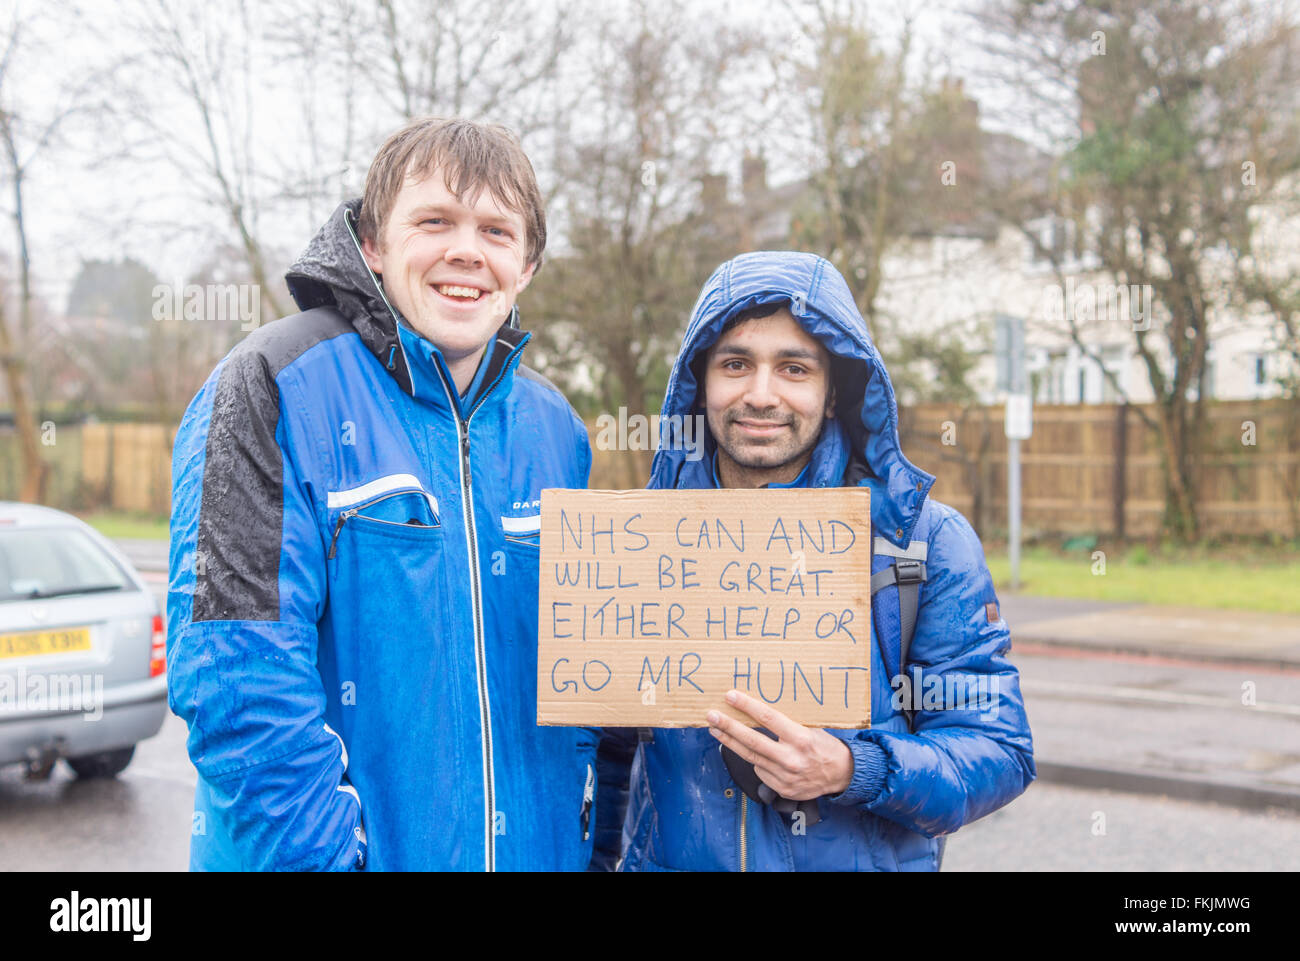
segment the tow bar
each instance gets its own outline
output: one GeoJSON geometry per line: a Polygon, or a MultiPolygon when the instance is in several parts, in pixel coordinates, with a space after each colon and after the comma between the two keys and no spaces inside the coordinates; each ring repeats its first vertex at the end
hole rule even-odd
{"type": "Polygon", "coordinates": [[[65,741],[62,737],[51,740],[42,745],[29,747],[25,754],[26,760],[25,781],[47,781],[51,776],[54,765],[64,755],[65,741]]]}

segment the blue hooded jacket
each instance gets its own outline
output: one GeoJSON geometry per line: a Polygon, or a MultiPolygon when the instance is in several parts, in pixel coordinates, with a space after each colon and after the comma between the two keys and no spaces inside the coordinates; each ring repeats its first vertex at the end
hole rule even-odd
{"type": "Polygon", "coordinates": [[[199,773],[191,850],[193,869],[586,869],[591,859],[596,731],[536,724],[536,633],[541,489],[586,487],[591,457],[585,428],[557,389],[519,363],[528,335],[506,324],[488,347],[475,385],[461,398],[438,350],[399,319],[364,266],[352,228],[359,201],[341,206],[288,274],[290,288],[303,311],[252,332],[222,361],[189,406],[175,441],[167,645],[170,705],[189,725],[188,751],[199,773]]]}
{"type": "MultiPolygon", "coordinates": [[[[829,732],[847,741],[855,762],[852,781],[843,794],[817,799],[820,821],[810,825],[747,798],[726,771],[717,742],[705,729],[655,730],[652,740],[637,743],[634,732],[610,732],[602,746],[602,831],[617,831],[619,764],[631,764],[623,837],[625,870],[936,870],[941,856],[940,838],[1010,802],[1035,778],[1031,739],[1015,668],[1007,657],[1011,644],[977,536],[960,513],[927,497],[934,478],[910,464],[899,449],[896,403],[889,378],[844,279],[826,260],[806,253],[760,252],[739,256],[716,269],[698,299],[667,388],[662,423],[701,412],[694,363],[738,312],[763,303],[786,302],[804,329],[823,343],[832,355],[837,415],[827,422],[800,484],[812,487],[869,486],[876,572],[890,565],[889,549],[924,550],[927,571],[909,655],[908,676],[918,682],[913,701],[895,697],[900,655],[898,588],[886,587],[872,599],[871,729],[829,732]],[[918,707],[911,729],[901,708],[918,707]]],[[[706,436],[704,459],[691,460],[681,444],[663,443],[654,458],[650,488],[713,488],[713,439],[706,436]]]]}

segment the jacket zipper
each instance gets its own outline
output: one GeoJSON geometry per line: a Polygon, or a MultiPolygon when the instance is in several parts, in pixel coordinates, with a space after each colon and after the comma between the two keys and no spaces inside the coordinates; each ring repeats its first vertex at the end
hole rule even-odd
{"type": "MultiPolygon", "coordinates": [[[[337,552],[337,544],[344,524],[349,520],[357,516],[360,510],[396,496],[413,493],[412,491],[395,491],[344,511],[338,517],[332,537],[327,559],[335,559],[337,552]]],[[[409,527],[415,526],[410,524],[367,517],[362,518],[370,522],[394,526],[409,527]]],[[[440,527],[439,523],[429,525],[430,529],[440,527]]]]}
{"type": "Polygon", "coordinates": [[[738,790],[740,797],[740,826],[739,837],[740,859],[740,869],[742,873],[747,872],[747,854],[748,850],[747,827],[747,796],[743,790],[738,790]]]}
{"type": "MultiPolygon", "coordinates": [[[[440,366],[435,365],[456,426],[460,451],[459,468],[461,476],[463,518],[465,523],[469,560],[475,640],[476,671],[482,735],[483,773],[485,789],[485,871],[495,871],[495,790],[490,705],[487,677],[481,598],[481,589],[476,528],[474,520],[469,428],[473,416],[504,377],[512,363],[508,357],[497,378],[483,391],[473,409],[462,419],[459,412],[458,400],[440,366]]],[[[516,355],[526,340],[513,348],[516,355]]]]}

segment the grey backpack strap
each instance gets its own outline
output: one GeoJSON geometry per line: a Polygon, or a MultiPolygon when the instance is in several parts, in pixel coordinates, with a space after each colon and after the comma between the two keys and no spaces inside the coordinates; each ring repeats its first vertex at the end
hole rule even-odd
{"type": "MultiPolygon", "coordinates": [[[[874,553],[894,557],[894,563],[871,576],[871,592],[873,596],[879,591],[894,584],[898,585],[900,618],[900,655],[898,671],[905,678],[910,646],[915,630],[919,607],[920,585],[927,580],[925,561],[928,551],[928,544],[924,541],[912,541],[906,550],[899,548],[883,538],[877,537],[874,544],[874,553]]],[[[912,712],[904,710],[909,726],[912,727],[912,712]]]]}
{"type": "Polygon", "coordinates": [[[907,667],[909,648],[914,634],[919,606],[919,592],[921,583],[925,581],[927,576],[924,562],[916,560],[899,558],[895,563],[893,568],[897,573],[900,608],[900,671],[907,667]]]}
{"type": "Polygon", "coordinates": [[[900,617],[900,672],[905,672],[911,640],[914,634],[919,606],[919,595],[920,585],[927,580],[925,563],[928,553],[928,543],[924,541],[912,541],[906,549],[899,548],[884,538],[877,536],[874,540],[874,552],[879,555],[891,556],[895,558],[894,564],[872,575],[871,582],[871,591],[873,595],[883,588],[897,583],[899,591],[900,617]]]}

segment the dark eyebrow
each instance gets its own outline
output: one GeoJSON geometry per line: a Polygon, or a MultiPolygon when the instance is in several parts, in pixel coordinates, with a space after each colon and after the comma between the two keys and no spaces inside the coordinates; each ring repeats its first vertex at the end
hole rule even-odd
{"type": "Polygon", "coordinates": [[[737,345],[728,345],[715,348],[715,354],[726,354],[748,358],[753,356],[751,351],[747,348],[737,345]]]}
{"type": "MultiPolygon", "coordinates": [[[[785,349],[778,352],[777,360],[798,360],[810,362],[815,365],[821,365],[821,358],[817,352],[806,348],[799,347],[785,349]]],[[[739,345],[726,345],[716,349],[716,356],[724,355],[752,359],[754,355],[749,348],[739,345]]]]}
{"type": "Polygon", "coordinates": [[[809,361],[815,364],[820,364],[821,358],[818,353],[806,348],[795,348],[780,351],[778,355],[778,359],[797,359],[809,361]]]}

